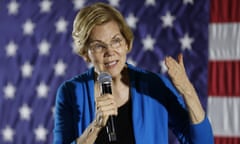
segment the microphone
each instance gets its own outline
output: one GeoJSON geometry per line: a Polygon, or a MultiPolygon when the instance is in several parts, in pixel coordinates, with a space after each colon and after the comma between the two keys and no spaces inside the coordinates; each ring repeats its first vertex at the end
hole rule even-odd
{"type": "MultiPolygon", "coordinates": [[[[100,73],[98,77],[98,81],[100,84],[101,95],[108,94],[112,94],[111,84],[112,80],[112,79],[111,75],[105,72],[101,72],[103,73],[100,73]]],[[[109,142],[113,142],[117,140],[117,138],[115,130],[115,122],[116,116],[112,115],[110,115],[106,125],[106,128],[108,136],[109,142]]]]}

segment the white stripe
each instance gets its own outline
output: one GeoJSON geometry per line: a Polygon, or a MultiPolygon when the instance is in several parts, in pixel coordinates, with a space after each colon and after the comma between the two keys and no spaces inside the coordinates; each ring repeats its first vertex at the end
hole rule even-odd
{"type": "Polygon", "coordinates": [[[213,97],[209,96],[208,101],[208,108],[207,113],[208,111],[208,116],[212,125],[214,135],[221,136],[240,136],[240,123],[239,125],[240,119],[240,97],[213,97]]]}
{"type": "Polygon", "coordinates": [[[240,23],[223,23],[219,24],[213,23],[210,25],[209,34],[209,59],[212,60],[240,60],[240,23]]]}

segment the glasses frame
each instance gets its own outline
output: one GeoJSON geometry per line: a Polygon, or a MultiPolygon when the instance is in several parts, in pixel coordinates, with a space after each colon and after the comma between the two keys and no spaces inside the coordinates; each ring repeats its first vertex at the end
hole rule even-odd
{"type": "Polygon", "coordinates": [[[109,48],[111,47],[112,49],[117,50],[124,45],[125,39],[121,36],[122,37],[118,36],[113,38],[112,39],[108,44],[99,40],[94,40],[89,42],[88,47],[89,50],[94,53],[101,53],[105,51],[109,48]]]}

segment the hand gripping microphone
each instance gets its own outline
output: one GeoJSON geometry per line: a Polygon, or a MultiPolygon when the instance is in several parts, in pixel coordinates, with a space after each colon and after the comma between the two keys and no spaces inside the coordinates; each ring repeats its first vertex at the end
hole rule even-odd
{"type": "MultiPolygon", "coordinates": [[[[105,72],[102,72],[98,77],[98,81],[100,84],[101,95],[108,94],[112,94],[111,84],[112,80],[111,75],[105,72]]],[[[108,136],[109,142],[113,142],[117,140],[116,132],[115,131],[115,122],[116,116],[112,115],[110,115],[106,125],[106,128],[108,136]]]]}

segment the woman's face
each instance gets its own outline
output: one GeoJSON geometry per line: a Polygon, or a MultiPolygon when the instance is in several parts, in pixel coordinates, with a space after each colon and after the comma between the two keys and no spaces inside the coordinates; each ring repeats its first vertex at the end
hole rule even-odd
{"type": "Polygon", "coordinates": [[[94,27],[90,35],[90,38],[88,46],[88,56],[91,62],[94,66],[95,68],[95,72],[99,73],[102,72],[107,72],[114,78],[118,77],[123,69],[125,65],[128,50],[128,46],[126,43],[125,39],[120,32],[118,25],[115,21],[111,21],[100,25],[98,25],[94,27]]]}

